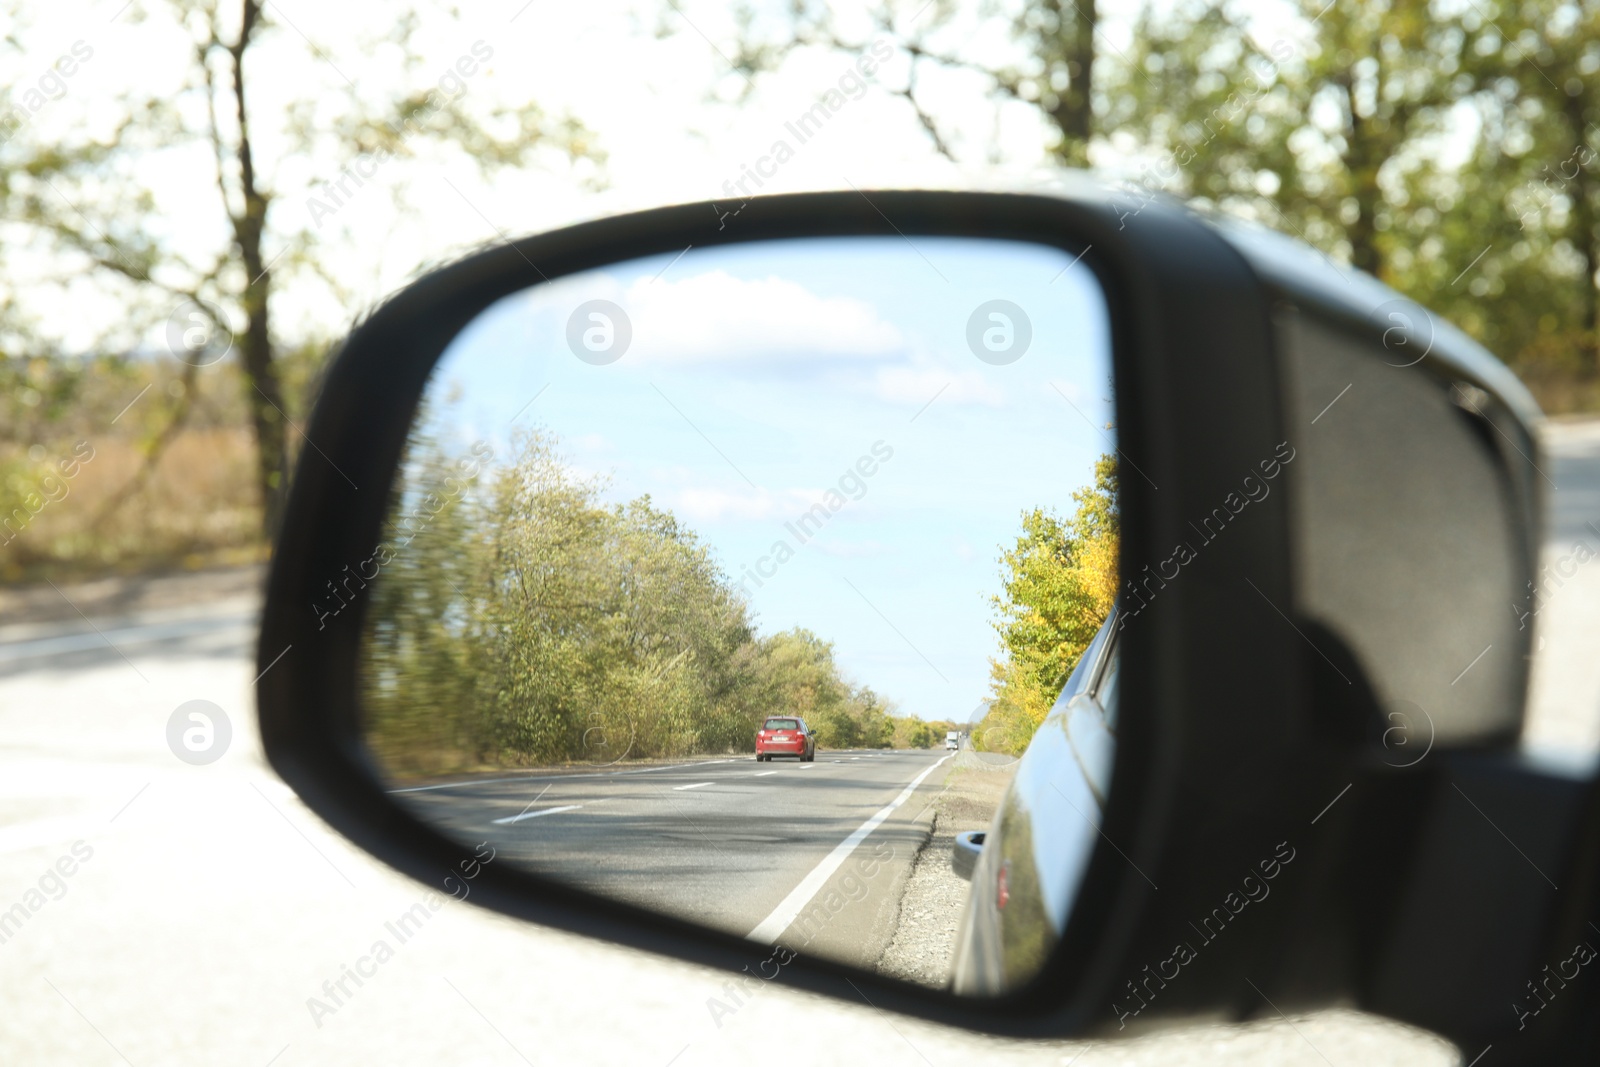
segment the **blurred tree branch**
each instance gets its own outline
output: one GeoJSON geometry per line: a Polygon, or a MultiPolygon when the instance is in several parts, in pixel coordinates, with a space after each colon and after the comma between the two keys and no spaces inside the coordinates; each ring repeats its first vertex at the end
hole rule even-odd
{"type": "MultiPolygon", "coordinates": [[[[533,104],[505,107],[468,99],[467,83],[452,70],[429,88],[419,39],[429,30],[415,11],[401,15],[386,28],[380,70],[391,87],[373,90],[385,79],[363,78],[360,87],[346,79],[333,57],[307,39],[303,44],[342,84],[327,93],[310,84],[285,111],[260,112],[251,88],[257,81],[274,78],[274,63],[302,37],[283,33],[260,0],[169,0],[145,19],[145,34],[186,34],[191,66],[177,94],[124,98],[120,115],[105,134],[59,144],[25,126],[0,147],[0,197],[10,218],[40,239],[40,249],[78,260],[91,274],[114,277],[127,285],[132,301],[188,304],[216,330],[232,334],[243,374],[242,393],[253,436],[263,535],[269,539],[279,520],[291,462],[284,415],[299,407],[285,394],[282,359],[288,346],[274,311],[287,274],[327,275],[315,252],[326,239],[317,205],[358,164],[364,173],[393,160],[418,161],[425,150],[448,150],[472,161],[485,179],[556,152],[570,162],[601,159],[590,133],[572,118],[549,116],[533,104]],[[145,165],[183,159],[190,148],[201,148],[212,162],[216,200],[184,206],[191,214],[180,221],[168,215],[146,184],[145,165]],[[324,160],[335,177],[306,198],[310,218],[286,219],[272,174],[285,161],[324,160]],[[209,218],[219,224],[224,244],[204,259],[175,237],[178,230],[203,231],[209,218]]],[[[180,397],[167,411],[168,421],[142,449],[146,464],[112,500],[119,507],[138,492],[192,408],[180,397]]],[[[477,70],[494,52],[481,40],[455,64],[477,70]]],[[[414,175],[398,166],[386,182],[395,197],[414,175]]]]}

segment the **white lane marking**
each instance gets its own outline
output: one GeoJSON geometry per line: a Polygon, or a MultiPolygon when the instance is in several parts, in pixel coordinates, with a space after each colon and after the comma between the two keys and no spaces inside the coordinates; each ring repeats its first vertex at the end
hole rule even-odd
{"type": "Polygon", "coordinates": [[[772,944],[790,926],[805,907],[863,840],[911,797],[919,785],[941,764],[952,757],[946,755],[918,774],[898,796],[854,831],[829,853],[779,904],[773,911],[747,935],[747,939],[764,944],[772,944]]]}
{"type": "Polygon", "coordinates": [[[772,775],[778,773],[774,770],[765,771],[755,772],[754,776],[763,776],[772,775]]]}
{"type": "Polygon", "coordinates": [[[698,788],[711,785],[713,782],[702,782],[683,785],[677,787],[673,787],[675,791],[679,791],[698,788]]]}
{"type": "Polygon", "coordinates": [[[814,764],[805,763],[807,764],[800,764],[798,768],[802,770],[807,769],[813,769],[814,764]]]}
{"type": "Polygon", "coordinates": [[[537,804],[548,791],[551,787],[548,783],[534,799],[529,802],[522,810],[519,814],[525,814],[537,804]]]}
{"type": "Polygon", "coordinates": [[[524,820],[568,811],[577,810],[584,805],[568,805],[548,808],[530,812],[525,812],[515,816],[492,820],[494,824],[499,825],[511,824],[524,820]]]}

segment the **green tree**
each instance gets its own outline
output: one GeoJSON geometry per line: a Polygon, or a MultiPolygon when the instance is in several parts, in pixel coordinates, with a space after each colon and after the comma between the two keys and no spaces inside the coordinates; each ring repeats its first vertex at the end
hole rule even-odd
{"type": "Polygon", "coordinates": [[[752,637],[744,606],[699,538],[645,497],[611,508],[598,501],[599,483],[575,481],[561,465],[551,441],[535,433],[524,437],[520,456],[500,474],[491,532],[488,627],[495,636],[496,715],[504,748],[536,761],[570,756],[598,729],[613,748],[624,736],[639,753],[678,756],[729,736],[728,713],[739,719],[734,656],[752,637]]]}
{"type": "MultiPolygon", "coordinates": [[[[245,409],[254,435],[262,530],[269,537],[277,525],[290,467],[289,421],[304,404],[285,390],[285,357],[296,351],[319,353],[322,346],[273,312],[290,282],[316,280],[350,306],[350,293],[337,276],[320,271],[318,252],[330,233],[317,206],[331,213],[383,167],[391,190],[402,190],[414,170],[404,162],[453,156],[472,161],[486,177],[508,168],[595,155],[585,130],[529,104],[512,109],[478,105],[452,67],[447,87],[437,71],[422,71],[415,44],[435,27],[414,12],[397,16],[374,40],[326,50],[277,23],[261,0],[173,0],[158,5],[141,32],[183,41],[191,60],[178,92],[96,101],[104,113],[66,144],[41,137],[24,121],[0,145],[0,201],[7,219],[35,238],[27,253],[45,252],[64,273],[87,273],[128,308],[122,334],[139,334],[181,309],[184,330],[199,324],[208,335],[234,334],[245,409]],[[211,200],[186,203],[182,220],[164,216],[145,178],[153,170],[193,164],[208,159],[214,188],[211,200]],[[305,86],[287,108],[260,108],[255,89],[271,80],[305,86]],[[281,63],[286,47],[316,57],[313,79],[281,63]],[[307,164],[322,173],[306,178],[307,164]]],[[[157,430],[146,443],[145,466],[153,464],[186,417],[197,367],[186,365],[182,390],[165,412],[170,429],[157,430]]],[[[493,45],[480,41],[465,59],[474,67],[493,53],[493,45]]]]}
{"type": "Polygon", "coordinates": [[[1408,202],[1406,178],[1436,156],[1449,128],[1451,109],[1478,91],[1479,83],[1467,70],[1473,38],[1464,19],[1444,12],[1431,0],[1394,0],[1349,6],[1298,0],[1299,24],[1284,38],[1258,45],[1244,9],[1190,2],[1169,10],[1146,8],[1136,26],[1130,62],[1115,71],[1125,111],[1118,126],[1153,160],[1140,174],[1145,184],[1287,230],[1360,269],[1392,282],[1391,258],[1405,239],[1395,231],[1408,202]]]}
{"type": "Polygon", "coordinates": [[[1600,374],[1600,168],[1600,91],[1593,76],[1600,71],[1600,3],[1536,0],[1527,4],[1488,4],[1468,11],[1474,33],[1469,70],[1482,89],[1473,99],[1478,131],[1471,157],[1458,173],[1443,174],[1416,199],[1423,204],[1442,200],[1435,227],[1446,267],[1431,274],[1419,272],[1407,291],[1433,294],[1432,305],[1506,357],[1552,407],[1597,406],[1596,376],[1600,374]]]}
{"type": "Polygon", "coordinates": [[[911,716],[897,717],[892,720],[892,747],[926,749],[943,745],[947,733],[960,728],[957,724],[943,720],[925,720],[911,716]]]}
{"type": "Polygon", "coordinates": [[[888,748],[893,742],[894,723],[891,705],[887,704],[869,687],[861,687],[854,692],[854,703],[859,730],[859,746],[865,748],[888,748]]]}
{"type": "Polygon", "coordinates": [[[490,542],[484,535],[492,517],[482,486],[481,464],[451,455],[441,446],[425,410],[407,445],[384,538],[369,561],[358,561],[328,582],[328,599],[314,608],[325,627],[328,613],[342,614],[344,602],[370,597],[366,631],[361,647],[365,733],[382,764],[412,773],[435,773],[480,763],[496,744],[488,717],[478,713],[490,693],[482,579],[488,570],[490,542]]]}
{"type": "Polygon", "coordinates": [[[933,724],[925,721],[918,721],[911,730],[910,741],[912,747],[923,749],[931,748],[938,742],[939,734],[933,724]]]}
{"type": "Polygon", "coordinates": [[[832,644],[807,630],[796,628],[762,640],[764,682],[761,695],[774,714],[796,714],[806,719],[816,733],[820,747],[831,749],[887,747],[893,739],[892,707],[869,687],[852,686],[844,677],[834,658],[832,644]]]}
{"type": "Polygon", "coordinates": [[[1600,3],[1550,0],[1446,8],[1418,0],[1331,6],[1305,0],[1300,35],[1260,50],[1251,43],[1244,18],[1205,4],[1145,17],[1135,35],[1138,77],[1119,69],[1129,95],[1127,128],[1167,162],[1155,184],[1225,211],[1261,218],[1375,275],[1485,343],[1521,373],[1547,405],[1562,409],[1600,405],[1600,150],[1594,130],[1600,119],[1600,3]]]}
{"type": "Polygon", "coordinates": [[[561,460],[555,438],[536,431],[516,436],[512,455],[491,458],[483,444],[460,456],[440,444],[450,436],[427,410],[409,440],[383,544],[374,558],[381,573],[331,582],[327,611],[345,597],[372,596],[363,645],[362,684],[366,734],[379,759],[393,774],[414,776],[459,769],[678,756],[701,752],[751,751],[759,721],[772,714],[800,715],[813,725],[824,748],[886,745],[893,734],[891,703],[842,677],[830,643],[801,628],[763,637],[755,633],[743,598],[699,536],[645,496],[620,504],[604,502],[602,480],[576,478],[561,460]]]}
{"type": "Polygon", "coordinates": [[[796,50],[823,49],[854,57],[881,39],[890,42],[894,56],[874,77],[876,89],[905,101],[908,118],[941,154],[964,163],[999,157],[1001,123],[1032,113],[1050,159],[1129,181],[1124,217],[1135,215],[1157,190],[1210,210],[1250,218],[1303,239],[1335,260],[1365,270],[1466,330],[1514,367],[1549,409],[1600,409],[1600,79],[1600,2],[1591,0],[1491,0],[1461,4],[1411,0],[1350,4],[1290,0],[1288,19],[1269,22],[1250,4],[1195,0],[1143,4],[1129,24],[1130,47],[1096,4],[1053,0],[882,0],[863,11],[819,0],[801,0],[780,28],[747,10],[736,65],[747,77],[776,69],[796,50]],[[993,128],[960,128],[936,102],[953,96],[995,102],[993,128]]]}
{"type": "Polygon", "coordinates": [[[975,78],[985,94],[1001,104],[1019,103],[1033,109],[1049,130],[1052,156],[1072,166],[1086,166],[1110,104],[1097,79],[1110,58],[1097,53],[1103,40],[1096,0],[1026,0],[1020,3],[967,4],[948,1],[882,0],[865,9],[841,10],[825,0],[798,0],[789,7],[787,24],[773,31],[747,7],[739,20],[743,33],[735,52],[734,67],[747,76],[775,70],[795,51],[821,48],[854,58],[863,54],[878,37],[888,39],[897,59],[889,71],[874,76],[881,89],[902,100],[937,152],[954,161],[962,154],[964,133],[941,121],[927,88],[931,81],[968,84],[975,78]],[[1007,24],[1015,46],[1004,62],[977,53],[969,46],[997,19],[1007,24]]]}

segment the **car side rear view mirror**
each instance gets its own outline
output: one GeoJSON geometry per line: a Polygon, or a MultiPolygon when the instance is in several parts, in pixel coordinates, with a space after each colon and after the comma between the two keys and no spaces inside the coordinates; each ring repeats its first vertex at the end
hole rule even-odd
{"type": "Polygon", "coordinates": [[[1417,305],[1287,239],[1152,201],[1131,213],[1114,192],[1086,184],[1058,194],[854,190],[665,207],[499,244],[419,278],[357,325],[330,363],[277,541],[260,644],[259,715],[271,764],[322,819],[395,868],[507,915],[765,979],[977,1030],[1016,1035],[1118,1034],[1187,1017],[1239,1017],[1349,1002],[1472,1043],[1544,1052],[1573,1040],[1572,1004],[1547,998],[1541,1027],[1508,1008],[1583,932],[1594,881],[1576,846],[1592,812],[1590,777],[1541,765],[1518,748],[1531,647],[1526,603],[1538,550],[1537,407],[1501,363],[1417,305]],[[950,967],[916,976],[889,968],[908,879],[968,877],[965,907],[941,921],[950,967]]]}

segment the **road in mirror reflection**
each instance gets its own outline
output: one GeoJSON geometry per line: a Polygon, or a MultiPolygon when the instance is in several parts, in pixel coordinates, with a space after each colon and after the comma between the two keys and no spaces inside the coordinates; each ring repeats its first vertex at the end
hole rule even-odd
{"type": "MultiPolygon", "coordinates": [[[[1069,714],[1061,690],[1111,609],[1117,581],[1116,475],[1109,331],[1104,294],[1077,252],[1018,242],[896,237],[759,242],[674,252],[554,280],[496,302],[453,340],[432,378],[407,445],[382,544],[337,579],[313,610],[327,618],[365,597],[360,708],[372,761],[408,807],[481,856],[771,946],[759,965],[774,972],[802,952],[945,987],[962,930],[993,924],[1028,856],[1022,834],[1008,836],[1005,866],[979,864],[975,891],[950,870],[954,834],[994,828],[1005,797],[1035,823],[1052,814],[1016,792],[1018,760],[1041,726],[1069,714]]],[[[1032,955],[1003,969],[1025,979],[1058,935],[1095,836],[1115,717],[1103,716],[1090,777],[1069,743],[1051,743],[1026,776],[1081,798],[1072,820],[1029,830],[1053,841],[1027,941],[1032,955]]]]}

